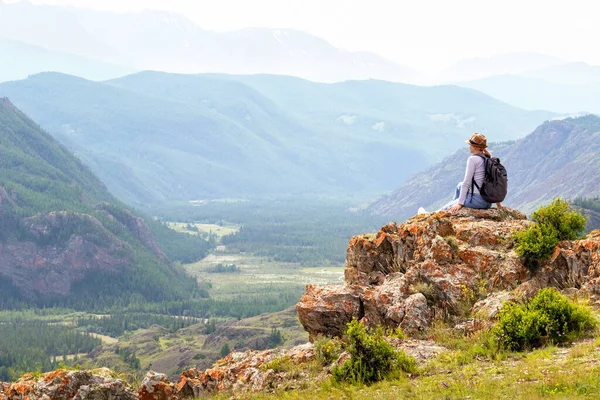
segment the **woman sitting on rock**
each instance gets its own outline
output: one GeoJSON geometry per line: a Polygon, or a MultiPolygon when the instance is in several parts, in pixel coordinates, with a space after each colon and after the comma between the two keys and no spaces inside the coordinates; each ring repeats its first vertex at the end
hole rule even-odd
{"type": "MultiPolygon", "coordinates": [[[[484,200],[481,196],[479,190],[483,182],[485,174],[485,161],[482,156],[490,158],[491,154],[487,149],[487,140],[484,134],[474,133],[467,142],[470,146],[470,152],[472,155],[467,160],[465,175],[463,181],[458,184],[456,188],[454,199],[450,202],[442,207],[439,211],[448,211],[451,213],[455,213],[464,207],[479,209],[489,209],[492,204],[484,200]],[[472,185],[473,181],[477,185],[472,185]]],[[[501,207],[501,203],[497,203],[497,207],[501,207]]]]}

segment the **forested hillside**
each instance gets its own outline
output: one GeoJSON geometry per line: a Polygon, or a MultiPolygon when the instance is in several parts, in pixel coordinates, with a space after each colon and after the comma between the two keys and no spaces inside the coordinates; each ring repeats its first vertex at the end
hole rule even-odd
{"type": "MultiPolygon", "coordinates": [[[[509,193],[503,204],[528,212],[558,196],[568,199],[600,196],[600,116],[588,115],[583,117],[549,121],[539,126],[533,133],[518,141],[491,144],[490,149],[494,156],[500,157],[508,172],[509,193]]],[[[448,157],[440,163],[423,172],[412,177],[400,188],[390,195],[381,198],[369,207],[370,212],[400,219],[414,215],[419,207],[424,207],[429,211],[434,211],[451,199],[457,183],[463,180],[466,160],[469,154],[467,144],[463,149],[448,157]]],[[[489,136],[488,140],[496,138],[489,136]]]]}
{"type": "Polygon", "coordinates": [[[141,205],[212,198],[262,196],[316,193],[342,197],[351,194],[367,195],[391,189],[459,145],[461,138],[474,130],[492,132],[504,139],[520,137],[552,114],[544,112],[527,112],[497,101],[472,90],[448,86],[429,88],[375,81],[348,82],[341,84],[318,84],[294,78],[271,76],[178,75],[154,72],[146,72],[102,83],[93,82],[61,74],[39,74],[26,80],[0,84],[0,95],[6,95],[83,160],[117,197],[131,204],[141,205]]]}
{"type": "Polygon", "coordinates": [[[588,216],[588,220],[585,228],[589,231],[597,229],[600,229],[600,196],[593,198],[579,197],[575,198],[572,202],[575,206],[581,208],[584,214],[588,216]]]}
{"type": "MultiPolygon", "coordinates": [[[[5,99],[0,99],[0,309],[37,305],[61,305],[79,309],[106,309],[118,303],[124,305],[142,302],[188,300],[194,296],[203,296],[203,291],[179,269],[172,266],[169,260],[153,237],[144,219],[128,211],[122,203],[115,199],[87,168],[54,139],[5,99]]],[[[163,243],[173,243],[175,233],[164,234],[165,228],[154,223],[152,229],[161,234],[163,243]]],[[[202,257],[208,249],[208,243],[197,238],[196,258],[202,257]]]]}

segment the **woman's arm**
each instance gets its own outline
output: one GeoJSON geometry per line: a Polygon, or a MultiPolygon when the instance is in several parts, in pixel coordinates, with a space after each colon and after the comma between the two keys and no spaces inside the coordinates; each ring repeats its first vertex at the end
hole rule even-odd
{"type": "Polygon", "coordinates": [[[459,197],[457,203],[447,211],[451,213],[454,213],[460,210],[463,206],[470,188],[475,171],[475,165],[476,157],[469,157],[467,161],[465,176],[461,185],[459,197]]]}
{"type": "Polygon", "coordinates": [[[468,158],[466,168],[465,175],[461,187],[458,202],[461,206],[465,203],[467,195],[471,187],[472,181],[475,173],[476,165],[476,160],[479,158],[472,156],[468,158]]]}

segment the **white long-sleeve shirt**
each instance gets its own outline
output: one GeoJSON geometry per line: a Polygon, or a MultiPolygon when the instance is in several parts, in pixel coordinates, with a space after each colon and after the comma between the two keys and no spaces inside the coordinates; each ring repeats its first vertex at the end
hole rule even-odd
{"type": "MultiPolygon", "coordinates": [[[[471,187],[472,179],[474,177],[476,183],[480,188],[484,180],[485,172],[485,163],[483,158],[478,156],[470,156],[467,161],[465,176],[462,182],[458,204],[464,205],[467,195],[471,187]]],[[[479,189],[475,186],[473,187],[474,193],[479,194],[479,189]]]]}

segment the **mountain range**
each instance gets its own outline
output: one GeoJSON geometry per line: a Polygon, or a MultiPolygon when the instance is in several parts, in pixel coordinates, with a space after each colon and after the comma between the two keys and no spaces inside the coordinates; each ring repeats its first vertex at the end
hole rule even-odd
{"type": "Polygon", "coordinates": [[[527,74],[531,72],[563,65],[569,63],[557,57],[531,52],[515,52],[513,53],[501,54],[489,57],[479,57],[463,59],[450,66],[438,74],[435,78],[437,82],[452,83],[480,79],[493,76],[512,74],[516,75],[521,74],[527,74]]]}
{"type": "Polygon", "coordinates": [[[350,193],[365,194],[389,190],[455,148],[476,129],[503,140],[520,138],[542,121],[556,115],[548,112],[527,112],[468,89],[450,86],[422,87],[379,81],[352,81],[334,84],[316,83],[285,76],[178,75],[154,72],[144,72],[105,82],[93,82],[66,75],[50,73],[37,75],[25,80],[0,84],[0,95],[7,96],[82,159],[117,197],[128,203],[142,205],[162,202],[227,197],[267,196],[277,194],[323,193],[343,196],[350,193]]]}
{"type": "Polygon", "coordinates": [[[189,299],[192,293],[201,294],[197,284],[186,277],[183,271],[173,266],[159,246],[143,218],[127,210],[123,204],[114,198],[88,168],[4,97],[0,102],[0,305],[2,309],[30,305],[59,305],[83,308],[109,307],[117,302],[121,305],[142,302],[189,299]]]}
{"type": "MultiPolygon", "coordinates": [[[[316,81],[330,82],[351,79],[364,79],[375,78],[396,81],[416,81],[419,74],[414,70],[369,52],[352,52],[339,49],[322,39],[301,31],[285,29],[249,28],[233,32],[219,33],[202,29],[182,15],[166,12],[150,11],[122,14],[87,10],[77,8],[42,5],[34,5],[25,1],[12,4],[0,4],[0,37],[42,47],[46,49],[84,57],[137,70],[148,69],[184,73],[216,72],[225,73],[264,73],[293,75],[316,81]]],[[[50,63],[38,65],[37,72],[54,71],[68,73],[72,71],[58,69],[50,63]]]]}
{"type": "MultiPolygon", "coordinates": [[[[540,205],[546,203],[559,196],[568,199],[574,199],[578,197],[591,198],[600,196],[600,117],[593,115],[545,122],[524,138],[516,141],[492,144],[490,148],[494,156],[498,156],[508,170],[509,192],[504,204],[530,213],[540,205]]],[[[451,199],[457,183],[463,180],[468,151],[466,147],[448,157],[438,164],[410,178],[405,184],[390,195],[382,197],[367,208],[372,213],[402,219],[414,215],[419,207],[424,207],[429,211],[434,211],[451,199]]]]}
{"type": "MultiPolygon", "coordinates": [[[[0,81],[25,77],[22,73],[59,72],[94,80],[108,79],[141,70],[153,70],[182,73],[273,74],[295,76],[319,82],[339,82],[347,80],[375,79],[416,84],[451,84],[474,81],[507,75],[539,79],[551,83],[583,85],[597,83],[600,67],[533,52],[516,52],[483,57],[465,58],[431,76],[373,53],[362,51],[347,51],[336,47],[323,39],[299,30],[252,27],[223,33],[203,29],[185,16],[171,12],[149,11],[134,13],[115,13],[63,6],[35,5],[24,0],[13,4],[0,4],[0,59],[12,73],[0,72],[0,81]]],[[[535,109],[546,109],[544,102],[533,104],[535,109]]],[[[551,108],[557,112],[573,111],[569,108],[551,108]]],[[[504,102],[509,98],[500,97],[504,102]]]]}
{"type": "Polygon", "coordinates": [[[42,71],[58,71],[92,80],[105,80],[118,77],[136,72],[133,68],[124,67],[72,54],[49,50],[42,47],[0,37],[0,82],[23,79],[42,71]]]}
{"type": "Polygon", "coordinates": [[[579,74],[580,66],[574,65],[572,71],[566,66],[561,67],[564,73],[555,74],[556,69],[531,72],[531,76],[515,75],[501,75],[473,81],[459,82],[459,86],[468,87],[480,91],[500,100],[529,110],[542,109],[565,113],[584,113],[589,112],[600,113],[600,68],[590,66],[586,67],[587,75],[579,74]],[[575,84],[566,82],[577,82],[577,77],[586,84],[575,84]]]}

